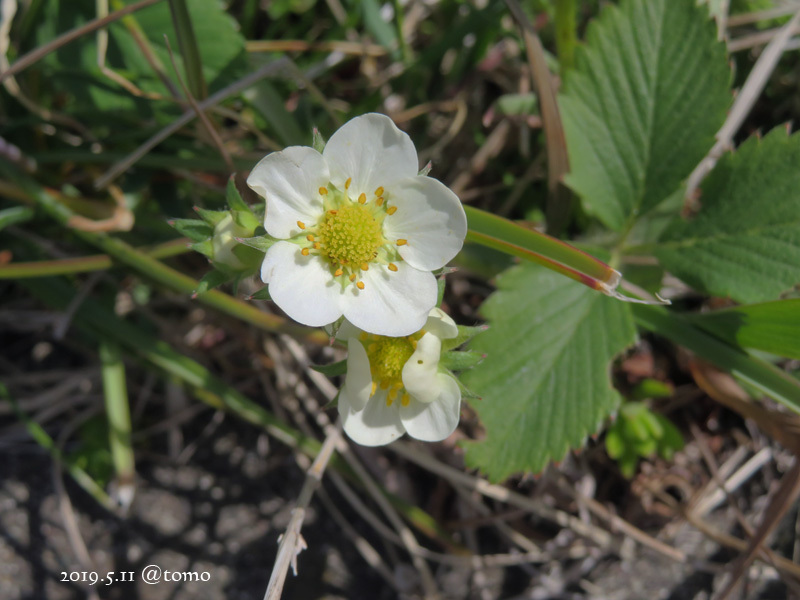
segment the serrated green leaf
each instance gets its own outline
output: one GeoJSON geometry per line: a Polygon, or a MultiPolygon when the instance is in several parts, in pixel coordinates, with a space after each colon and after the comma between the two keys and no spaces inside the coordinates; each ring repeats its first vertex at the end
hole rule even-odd
{"type": "Polygon", "coordinates": [[[562,458],[569,448],[578,447],[619,404],[619,394],[612,387],[609,375],[609,361],[634,342],[635,334],[629,306],[597,293],[545,269],[523,263],[498,276],[498,291],[487,300],[482,309],[492,328],[473,340],[469,348],[488,355],[482,363],[462,376],[465,383],[484,399],[472,403],[486,430],[486,440],[467,444],[466,460],[470,466],[479,468],[494,480],[500,480],[515,472],[541,470],[549,460],[562,458]]]}
{"type": "Polygon", "coordinates": [[[325,375],[331,377],[342,375],[347,372],[347,361],[346,359],[327,365],[311,365],[312,369],[325,375]]]}
{"type": "Polygon", "coordinates": [[[176,229],[180,233],[195,242],[200,242],[209,238],[213,235],[213,228],[204,221],[196,219],[172,219],[167,223],[176,229]]]}
{"type": "Polygon", "coordinates": [[[756,349],[789,358],[800,359],[800,299],[796,298],[771,302],[741,306],[690,316],[689,320],[696,325],[728,342],[746,348],[756,349]]]}
{"type": "Polygon", "coordinates": [[[800,281],[800,144],[800,134],[788,136],[781,127],[769,133],[763,140],[751,137],[733,154],[723,157],[702,186],[701,200],[702,208],[692,220],[676,222],[665,231],[654,253],[669,271],[695,288],[713,295],[731,298],[739,302],[751,303],[777,299],[780,294],[800,281]]]}
{"type": "Polygon", "coordinates": [[[619,230],[631,219],[652,209],[672,193],[714,143],[714,135],[723,121],[730,101],[730,74],[724,45],[716,39],[716,26],[709,20],[707,8],[696,6],[695,0],[623,0],[619,6],[608,5],[588,29],[585,46],[577,51],[575,68],[567,73],[559,103],[562,112],[571,168],[566,183],[582,197],[586,208],[612,229],[619,230]]]}

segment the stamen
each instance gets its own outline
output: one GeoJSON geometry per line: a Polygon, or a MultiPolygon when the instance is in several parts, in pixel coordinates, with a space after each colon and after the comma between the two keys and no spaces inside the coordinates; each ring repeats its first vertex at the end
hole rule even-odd
{"type": "Polygon", "coordinates": [[[369,267],[368,263],[364,262],[366,263],[362,263],[360,267],[362,269],[360,270],[366,271],[370,268],[369,267]]]}
{"type": "Polygon", "coordinates": [[[379,196],[378,197],[382,196],[384,192],[384,188],[381,186],[375,190],[375,196],[379,196]]]}
{"type": "Polygon", "coordinates": [[[343,275],[343,270],[339,268],[339,269],[336,270],[334,274],[335,277],[339,277],[339,276],[343,275]]]}
{"type": "Polygon", "coordinates": [[[380,381],[380,385],[381,389],[388,389],[391,383],[388,379],[384,379],[380,381]]]}
{"type": "Polygon", "coordinates": [[[304,256],[309,256],[310,252],[309,248],[304,248],[301,250],[301,254],[304,256]]]}
{"type": "Polygon", "coordinates": [[[358,281],[356,284],[356,285],[360,290],[364,290],[365,286],[364,282],[362,281],[358,281]]]}
{"type": "Polygon", "coordinates": [[[408,241],[405,239],[397,239],[396,241],[396,245],[398,246],[402,246],[407,245],[408,241]]]}
{"type": "Polygon", "coordinates": [[[332,209],[328,211],[329,214],[334,215],[338,214],[338,211],[333,209],[332,209]]]}
{"type": "Polygon", "coordinates": [[[366,194],[362,192],[359,196],[358,198],[358,202],[361,204],[365,204],[366,200],[366,194]]]}
{"type": "Polygon", "coordinates": [[[306,237],[307,240],[313,242],[315,238],[314,239],[314,235],[310,234],[309,233],[306,237]]]}
{"type": "Polygon", "coordinates": [[[314,245],[314,249],[319,250],[321,248],[321,244],[319,242],[315,242],[314,245]]]}
{"type": "Polygon", "coordinates": [[[352,282],[355,281],[356,277],[356,274],[354,273],[349,276],[349,280],[352,282]]]}
{"type": "Polygon", "coordinates": [[[319,190],[318,189],[320,195],[327,195],[328,193],[328,189],[325,187],[320,187],[319,190]]]}
{"type": "Polygon", "coordinates": [[[410,401],[410,395],[407,393],[403,393],[401,397],[401,405],[405,407],[409,405],[410,401]]]}
{"type": "Polygon", "coordinates": [[[392,398],[387,396],[386,404],[388,408],[389,407],[392,405],[393,401],[393,399],[392,398]]]}
{"type": "Polygon", "coordinates": [[[390,206],[392,207],[388,207],[387,210],[388,215],[393,215],[397,210],[397,206],[390,206]]]}
{"type": "Polygon", "coordinates": [[[370,396],[374,396],[377,390],[377,386],[376,382],[373,381],[371,387],[371,391],[370,396]]]}
{"type": "Polygon", "coordinates": [[[389,401],[393,402],[396,398],[398,394],[399,390],[397,387],[392,387],[392,388],[388,393],[387,398],[388,396],[389,401]]]}
{"type": "Polygon", "coordinates": [[[300,229],[303,230],[307,227],[306,226],[303,222],[299,221],[297,221],[297,224],[300,229]]]}
{"type": "Polygon", "coordinates": [[[384,202],[384,198],[383,197],[379,197],[376,201],[376,205],[380,207],[381,206],[382,206],[384,202]]]}
{"type": "Polygon", "coordinates": [[[346,180],[345,185],[345,189],[348,190],[352,182],[352,178],[350,177],[346,180]]]}
{"type": "Polygon", "coordinates": [[[398,266],[393,263],[389,263],[388,266],[389,270],[395,272],[399,271],[398,270],[398,266]]]}

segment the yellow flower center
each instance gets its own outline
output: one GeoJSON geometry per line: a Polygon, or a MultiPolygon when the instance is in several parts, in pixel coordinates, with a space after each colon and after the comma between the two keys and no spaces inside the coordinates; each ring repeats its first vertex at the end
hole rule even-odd
{"type": "Polygon", "coordinates": [[[361,291],[367,286],[361,279],[363,271],[367,271],[373,263],[385,267],[391,274],[400,270],[396,263],[402,261],[398,248],[408,243],[407,239],[397,239],[393,244],[383,236],[383,220],[397,212],[397,206],[386,201],[392,199],[380,185],[370,197],[364,191],[356,195],[349,192],[352,179],[347,179],[343,190],[330,183],[318,190],[323,205],[323,212],[316,224],[308,224],[302,221],[297,221],[298,232],[292,240],[302,246],[301,255],[306,256],[317,255],[328,263],[331,273],[344,287],[353,284],[361,291]]]}
{"type": "Polygon", "coordinates": [[[402,379],[403,367],[413,354],[421,337],[426,333],[423,329],[416,333],[405,337],[390,337],[364,333],[360,334],[360,339],[365,345],[370,366],[371,377],[373,382],[371,395],[374,395],[378,387],[388,390],[386,403],[389,407],[400,394],[402,406],[407,406],[410,401],[410,395],[405,391],[402,379]]]}
{"type": "Polygon", "coordinates": [[[382,234],[382,227],[375,218],[371,210],[364,205],[351,203],[342,205],[339,209],[326,211],[318,224],[316,238],[320,244],[320,251],[322,255],[326,255],[333,263],[360,265],[371,262],[378,255],[378,250],[385,241],[382,234]]]}

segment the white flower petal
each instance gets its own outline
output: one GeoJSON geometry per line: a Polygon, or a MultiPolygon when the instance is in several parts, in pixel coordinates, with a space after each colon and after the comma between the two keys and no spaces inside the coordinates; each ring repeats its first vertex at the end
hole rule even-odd
{"type": "Polygon", "coordinates": [[[427,177],[415,177],[397,183],[390,188],[391,194],[387,201],[391,205],[397,207],[397,211],[384,220],[384,233],[389,240],[406,239],[408,244],[398,247],[400,255],[412,266],[419,269],[432,270],[442,267],[454,257],[461,250],[467,230],[466,215],[459,199],[449,188],[437,180],[427,177]]]}
{"type": "Polygon", "coordinates": [[[441,339],[449,339],[457,337],[458,333],[458,329],[456,324],[451,317],[438,307],[434,307],[430,312],[424,328],[428,332],[432,333],[441,339]]]}
{"type": "Polygon", "coordinates": [[[398,271],[392,272],[386,267],[374,263],[368,271],[362,271],[363,290],[359,290],[355,285],[349,285],[342,298],[344,315],[353,325],[366,332],[382,335],[396,337],[409,335],[421,329],[425,323],[429,312],[436,302],[437,296],[437,283],[431,272],[413,269],[404,262],[398,262],[398,271]]]}
{"type": "Polygon", "coordinates": [[[363,346],[357,337],[349,337],[348,344],[347,371],[345,377],[345,382],[340,395],[346,395],[353,410],[363,410],[370,397],[372,382],[369,359],[363,346]]]}
{"type": "Polygon", "coordinates": [[[441,392],[437,400],[429,404],[417,402],[412,398],[408,406],[400,408],[400,415],[403,425],[410,436],[418,440],[431,442],[440,441],[448,437],[457,427],[460,416],[461,393],[458,384],[454,378],[441,372],[438,376],[438,386],[441,392]]]}
{"type": "Polygon", "coordinates": [[[345,405],[346,412],[339,408],[344,430],[351,439],[357,443],[366,446],[377,446],[387,444],[402,436],[405,430],[401,421],[396,401],[391,407],[386,405],[387,390],[378,390],[377,394],[372,397],[363,410],[357,412],[349,405],[345,405]]]}
{"type": "Polygon", "coordinates": [[[441,349],[441,340],[432,333],[426,333],[418,342],[415,351],[405,364],[401,375],[404,387],[412,397],[423,403],[429,403],[434,401],[438,398],[440,393],[437,376],[441,349]]]}
{"type": "Polygon", "coordinates": [[[357,198],[360,193],[365,193],[368,199],[373,199],[375,190],[380,186],[385,187],[397,181],[416,176],[419,168],[419,163],[415,147],[408,135],[400,130],[389,117],[374,112],[351,119],[332,135],[324,148],[323,155],[330,168],[332,182],[342,190],[348,177],[353,179],[348,191],[352,198],[357,198]]]}
{"type": "Polygon", "coordinates": [[[322,326],[333,322],[342,315],[341,305],[342,295],[340,283],[335,282],[327,266],[316,256],[302,256],[300,247],[290,242],[280,241],[269,248],[262,263],[261,276],[262,280],[269,285],[269,294],[273,301],[292,319],[309,326],[322,326]]]}
{"type": "Polygon", "coordinates": [[[256,165],[247,179],[247,185],[266,200],[265,230],[273,237],[284,239],[300,233],[297,220],[309,225],[316,223],[323,210],[319,188],[328,184],[330,180],[329,169],[321,154],[309,147],[294,146],[269,154],[256,165]]]}

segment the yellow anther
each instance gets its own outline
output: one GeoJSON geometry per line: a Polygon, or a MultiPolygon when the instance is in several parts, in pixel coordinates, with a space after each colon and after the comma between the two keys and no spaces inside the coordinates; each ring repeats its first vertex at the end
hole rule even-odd
{"type": "Polygon", "coordinates": [[[358,198],[358,202],[361,204],[365,204],[366,200],[366,194],[362,192],[359,196],[358,198]]]}
{"type": "Polygon", "coordinates": [[[320,195],[327,195],[328,193],[328,189],[325,187],[320,187],[319,190],[318,189],[320,195]]]}
{"type": "Polygon", "coordinates": [[[396,398],[398,394],[399,390],[397,387],[391,387],[393,388],[389,390],[387,397],[390,402],[393,402],[396,398]]]}
{"type": "Polygon", "coordinates": [[[339,269],[336,270],[334,274],[335,277],[339,277],[339,276],[343,275],[343,270],[339,268],[339,269]]]}
{"type": "Polygon", "coordinates": [[[395,272],[399,271],[398,270],[398,266],[393,263],[389,263],[388,266],[389,270],[395,272]]]}
{"type": "Polygon", "coordinates": [[[380,385],[381,389],[388,389],[391,383],[388,379],[383,379],[380,381],[380,385]]]}
{"type": "Polygon", "coordinates": [[[408,244],[406,243],[408,243],[406,239],[397,239],[396,241],[396,245],[399,246],[403,246],[408,244]]]}
{"type": "Polygon", "coordinates": [[[379,197],[376,201],[377,206],[382,206],[384,202],[384,198],[383,197],[379,197]]]}
{"type": "Polygon", "coordinates": [[[379,196],[378,197],[382,196],[384,192],[384,188],[381,186],[375,190],[375,196],[379,196]]]}
{"type": "Polygon", "coordinates": [[[386,403],[387,407],[389,407],[392,405],[393,401],[393,399],[387,396],[386,403]]]}
{"type": "Polygon", "coordinates": [[[301,254],[304,256],[309,256],[310,252],[309,248],[304,248],[301,250],[301,254]]]}
{"type": "Polygon", "coordinates": [[[368,345],[367,350],[369,352],[374,352],[378,347],[378,346],[377,342],[373,342],[368,345]]]}
{"type": "Polygon", "coordinates": [[[315,239],[313,234],[308,234],[306,237],[307,240],[313,242],[314,240],[315,239]]]}
{"type": "Polygon", "coordinates": [[[346,180],[345,185],[345,189],[348,190],[352,182],[352,178],[350,177],[346,180]]]}
{"type": "Polygon", "coordinates": [[[405,407],[409,405],[410,401],[410,395],[407,393],[403,393],[401,397],[401,405],[405,407]]]}
{"type": "Polygon", "coordinates": [[[359,339],[362,341],[366,341],[369,337],[367,333],[365,332],[361,332],[359,335],[359,339]]]}
{"type": "Polygon", "coordinates": [[[364,282],[362,281],[358,281],[356,284],[356,285],[360,290],[364,290],[365,286],[364,282]]]}
{"type": "Polygon", "coordinates": [[[365,262],[360,265],[361,270],[366,271],[370,268],[369,267],[368,263],[365,262]]]}
{"type": "Polygon", "coordinates": [[[319,250],[321,248],[321,244],[319,242],[315,242],[314,245],[313,245],[316,250],[319,250]]]}
{"type": "Polygon", "coordinates": [[[338,214],[338,211],[332,209],[328,211],[329,214],[334,215],[338,214]]]}
{"type": "Polygon", "coordinates": [[[397,206],[391,206],[387,208],[387,211],[388,215],[393,215],[397,210],[397,206]]]}
{"type": "Polygon", "coordinates": [[[300,229],[303,230],[307,227],[306,226],[303,222],[299,221],[297,221],[297,224],[300,229]]]}
{"type": "Polygon", "coordinates": [[[414,349],[416,350],[418,342],[417,340],[413,339],[411,339],[410,342],[413,348],[414,349]]]}
{"type": "Polygon", "coordinates": [[[352,282],[355,281],[356,277],[356,274],[354,273],[349,276],[349,280],[352,282]]]}
{"type": "Polygon", "coordinates": [[[377,390],[377,386],[376,382],[373,381],[371,387],[371,391],[370,396],[374,396],[377,390]]]}

